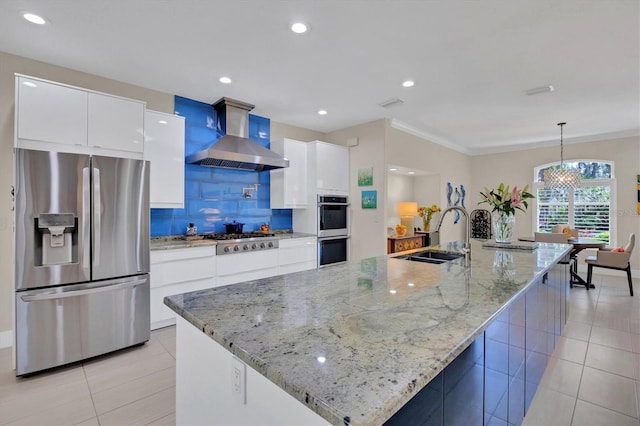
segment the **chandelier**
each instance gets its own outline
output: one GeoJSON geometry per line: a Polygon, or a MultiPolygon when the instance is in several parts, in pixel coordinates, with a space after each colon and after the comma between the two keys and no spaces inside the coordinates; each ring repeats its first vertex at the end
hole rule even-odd
{"type": "Polygon", "coordinates": [[[565,165],[563,161],[563,126],[566,125],[566,122],[557,123],[561,130],[561,158],[560,167],[558,168],[548,167],[543,173],[543,180],[545,189],[555,189],[564,190],[576,188],[580,184],[581,174],[578,169],[571,167],[565,165]]]}

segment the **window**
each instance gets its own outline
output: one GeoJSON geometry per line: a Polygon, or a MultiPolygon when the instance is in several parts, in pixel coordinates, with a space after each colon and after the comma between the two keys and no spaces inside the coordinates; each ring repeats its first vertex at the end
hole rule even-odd
{"type": "Polygon", "coordinates": [[[580,237],[600,239],[608,244],[612,243],[609,237],[613,234],[615,224],[611,214],[612,205],[615,205],[615,182],[612,163],[595,160],[584,160],[565,164],[571,167],[575,167],[580,170],[582,179],[580,186],[572,190],[545,189],[542,177],[545,169],[559,167],[559,163],[543,165],[535,169],[535,178],[534,188],[536,192],[536,232],[550,232],[555,224],[569,224],[570,228],[578,229],[580,237]]]}

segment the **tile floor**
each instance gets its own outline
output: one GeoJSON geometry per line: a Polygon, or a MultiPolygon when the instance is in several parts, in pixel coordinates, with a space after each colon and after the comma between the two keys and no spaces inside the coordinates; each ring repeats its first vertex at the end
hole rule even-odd
{"type": "MultiPolygon", "coordinates": [[[[571,290],[571,311],[566,329],[550,361],[540,386],[524,422],[525,425],[638,425],[640,398],[640,289],[638,279],[634,280],[636,296],[629,296],[625,277],[597,276],[593,277],[597,288],[588,292],[578,287],[571,290]]],[[[17,379],[11,367],[11,349],[0,349],[0,425],[175,425],[175,329],[170,327],[152,332],[151,339],[146,345],[23,379],[17,379]]]]}
{"type": "Polygon", "coordinates": [[[152,331],[150,341],[143,346],[121,351],[114,355],[109,355],[25,378],[16,378],[12,365],[11,349],[0,349],[0,425],[175,425],[175,327],[152,331]]]}
{"type": "Polygon", "coordinates": [[[539,388],[524,421],[524,425],[638,425],[640,412],[640,287],[638,278],[634,279],[634,297],[630,297],[626,277],[618,276],[594,275],[594,282],[597,288],[588,292],[582,287],[572,288],[569,320],[561,338],[550,360],[539,388]]]}

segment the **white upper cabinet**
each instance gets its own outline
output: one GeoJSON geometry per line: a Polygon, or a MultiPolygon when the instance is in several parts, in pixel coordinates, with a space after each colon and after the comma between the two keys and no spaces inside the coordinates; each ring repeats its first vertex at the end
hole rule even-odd
{"type": "Polygon", "coordinates": [[[26,76],[16,75],[16,131],[15,146],[30,149],[100,155],[142,159],[144,150],[144,120],[145,102],[110,95],[26,76]]]}
{"type": "Polygon", "coordinates": [[[92,147],[142,153],[144,149],[144,119],[145,103],[123,98],[95,93],[88,93],[88,145],[92,147]]]}
{"type": "Polygon", "coordinates": [[[152,208],[184,208],[184,168],[185,160],[184,156],[185,142],[185,121],[184,117],[153,111],[147,110],[145,114],[145,159],[150,161],[150,204],[152,208]]]}
{"type": "Polygon", "coordinates": [[[318,194],[329,194],[348,195],[349,191],[349,147],[319,141],[309,142],[309,150],[308,152],[310,163],[315,170],[315,186],[318,194]]]}
{"type": "Polygon", "coordinates": [[[271,208],[306,208],[308,204],[307,201],[307,143],[289,139],[285,139],[271,142],[271,150],[283,156],[289,160],[289,167],[283,169],[271,170],[270,183],[271,191],[270,196],[271,208]]]}
{"type": "Polygon", "coordinates": [[[87,144],[87,92],[56,84],[20,76],[16,80],[16,126],[17,138],[21,139],[82,146],[87,144]]]}

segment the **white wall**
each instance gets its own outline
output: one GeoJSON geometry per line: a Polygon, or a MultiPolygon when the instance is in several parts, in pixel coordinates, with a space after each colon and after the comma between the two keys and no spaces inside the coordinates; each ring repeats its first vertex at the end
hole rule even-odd
{"type": "Polygon", "coordinates": [[[395,225],[400,224],[400,218],[397,212],[398,203],[416,201],[414,194],[414,177],[406,175],[402,175],[391,173],[387,173],[387,186],[386,215],[386,224],[387,228],[395,229],[395,225]]]}

